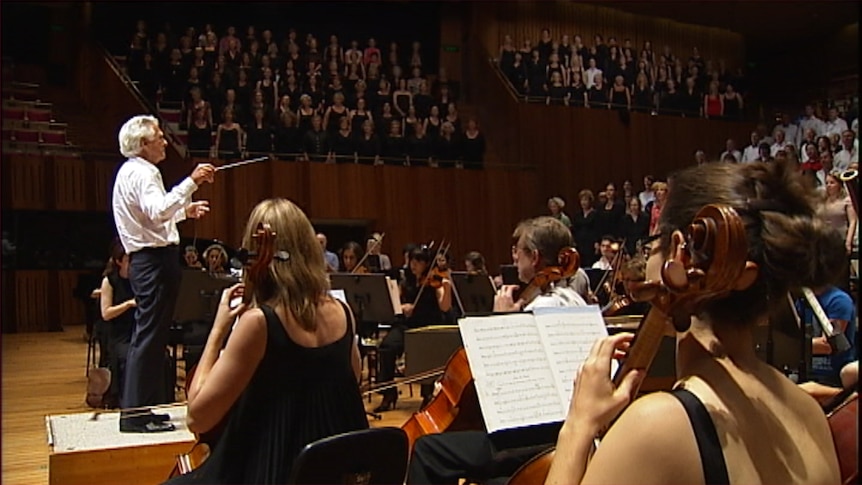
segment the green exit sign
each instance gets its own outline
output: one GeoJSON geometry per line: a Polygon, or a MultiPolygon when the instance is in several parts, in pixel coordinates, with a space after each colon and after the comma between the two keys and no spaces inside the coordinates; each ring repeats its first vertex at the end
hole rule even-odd
{"type": "Polygon", "coordinates": [[[446,52],[456,53],[460,51],[460,47],[456,45],[443,45],[442,48],[443,51],[446,52]]]}

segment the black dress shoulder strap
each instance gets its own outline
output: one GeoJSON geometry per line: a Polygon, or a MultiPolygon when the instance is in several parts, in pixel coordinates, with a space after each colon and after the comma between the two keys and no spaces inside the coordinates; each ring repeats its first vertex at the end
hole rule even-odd
{"type": "Polygon", "coordinates": [[[682,404],[690,420],[697,443],[702,465],[706,485],[720,485],[729,484],[729,479],[720,441],[713,422],[705,406],[694,394],[685,389],[679,388],[671,392],[682,404]]]}
{"type": "Polygon", "coordinates": [[[357,330],[356,327],[356,323],[352,312],[347,304],[340,300],[336,299],[339,303],[344,311],[346,319],[350,326],[350,331],[347,333],[352,336],[356,334],[357,330]]]}

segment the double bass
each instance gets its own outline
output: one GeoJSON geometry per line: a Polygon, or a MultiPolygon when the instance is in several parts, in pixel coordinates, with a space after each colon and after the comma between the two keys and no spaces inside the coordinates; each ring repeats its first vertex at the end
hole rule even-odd
{"type": "MultiPolygon", "coordinates": [[[[414,413],[402,427],[408,437],[410,449],[420,436],[448,431],[471,430],[484,430],[484,422],[465,349],[462,347],[453,354],[444,367],[442,375],[438,382],[438,391],[425,407],[414,413]]],[[[558,255],[558,265],[545,267],[536,274],[520,295],[520,299],[527,303],[546,291],[554,283],[574,275],[579,265],[579,256],[575,248],[564,248],[558,255]]]]}
{"type": "MultiPolygon", "coordinates": [[[[748,247],[744,223],[732,207],[720,205],[708,205],[699,211],[684,233],[676,232],[671,241],[671,256],[662,266],[660,281],[628,282],[627,288],[633,300],[651,302],[651,310],[641,323],[625,359],[612,379],[617,387],[631,370],[648,370],[655,357],[668,324],[672,324],[677,332],[687,331],[691,323],[691,317],[699,306],[708,301],[722,298],[734,291],[741,291],[750,287],[757,278],[758,269],[756,264],[747,260],[748,247]]],[[[519,485],[544,482],[554,457],[553,448],[522,466],[507,483],[519,485]]],[[[632,391],[632,402],[640,390],[637,386],[632,391]]]]}

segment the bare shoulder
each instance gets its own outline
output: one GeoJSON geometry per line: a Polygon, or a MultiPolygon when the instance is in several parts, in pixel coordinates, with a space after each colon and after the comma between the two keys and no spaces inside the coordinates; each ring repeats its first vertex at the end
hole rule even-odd
{"type": "Polygon", "coordinates": [[[703,480],[696,442],[684,408],[674,396],[665,392],[655,392],[639,398],[627,408],[608,432],[597,449],[584,478],[584,483],[698,483],[703,480]],[[620,456],[625,456],[629,466],[623,467],[618,466],[620,456]]]}

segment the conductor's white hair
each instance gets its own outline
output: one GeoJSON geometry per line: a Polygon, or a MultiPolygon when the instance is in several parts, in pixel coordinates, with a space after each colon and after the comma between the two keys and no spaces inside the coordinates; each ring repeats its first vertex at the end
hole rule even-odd
{"type": "Polygon", "coordinates": [[[126,122],[120,129],[118,137],[120,153],[124,156],[129,158],[139,156],[142,146],[142,142],[146,139],[154,138],[156,135],[156,129],[159,124],[158,119],[149,115],[139,115],[133,117],[126,122]]]}

